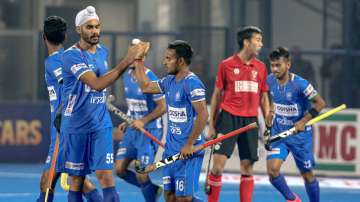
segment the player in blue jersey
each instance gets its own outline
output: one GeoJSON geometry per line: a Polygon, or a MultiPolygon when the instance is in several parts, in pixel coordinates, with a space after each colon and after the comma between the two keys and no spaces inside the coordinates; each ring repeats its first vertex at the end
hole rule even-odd
{"type": "Polygon", "coordinates": [[[308,81],[294,74],[289,72],[291,65],[291,60],[289,51],[286,48],[280,47],[271,52],[269,56],[272,74],[268,76],[267,82],[270,88],[270,93],[272,101],[272,114],[265,118],[267,126],[271,127],[270,135],[274,135],[294,127],[296,128],[297,134],[286,138],[272,144],[272,150],[267,153],[267,169],[271,184],[282,194],[287,201],[294,201],[299,202],[302,200],[289,189],[284,177],[280,172],[281,166],[291,151],[296,164],[305,182],[305,186],[308,196],[310,202],[319,202],[319,184],[312,171],[315,165],[314,156],[312,148],[312,126],[304,126],[308,121],[317,116],[321,110],[325,107],[325,102],[318,93],[308,81]]]}
{"type": "Polygon", "coordinates": [[[208,119],[208,115],[205,98],[205,87],[198,77],[190,71],[189,67],[193,53],[191,46],[186,41],[176,40],[168,45],[163,62],[168,75],[157,82],[153,82],[146,76],[143,61],[136,62],[135,72],[141,88],[144,93],[164,93],[166,99],[168,123],[165,150],[163,154],[164,158],[180,152],[183,160],[177,161],[163,169],[163,173],[164,197],[167,202],[178,201],[184,202],[197,201],[203,201],[194,196],[198,189],[198,184],[204,152],[193,153],[194,146],[204,143],[204,137],[202,133],[208,119]]]}
{"type": "MultiPolygon", "coordinates": [[[[119,145],[116,155],[115,169],[118,176],[127,182],[141,188],[145,201],[150,202],[155,202],[157,198],[161,193],[162,189],[161,187],[152,183],[148,175],[149,174],[136,174],[128,169],[130,162],[135,159],[140,161],[142,166],[146,166],[154,162],[156,152],[158,149],[158,145],[149,138],[144,135],[138,130],[135,128],[144,128],[158,139],[161,140],[163,132],[162,121],[161,117],[166,111],[165,98],[163,94],[143,94],[136,80],[134,68],[133,66],[126,70],[122,77],[128,109],[128,115],[134,120],[131,127],[127,127],[123,138],[119,145]]],[[[152,81],[157,81],[158,79],[150,69],[146,69],[146,76],[152,81]]],[[[124,129],[125,122],[118,127],[124,129]]]]}
{"type": "Polygon", "coordinates": [[[61,132],[64,137],[64,149],[61,153],[62,156],[61,161],[63,168],[71,177],[70,190],[68,196],[68,201],[82,201],[81,190],[86,175],[94,171],[103,190],[103,195],[104,201],[119,201],[119,197],[116,191],[114,181],[112,176],[113,162],[112,131],[112,125],[110,117],[105,104],[106,96],[106,92],[105,88],[111,85],[135,59],[143,55],[148,45],[147,43],[142,43],[129,47],[127,55],[120,62],[116,67],[109,71],[107,66],[108,52],[104,46],[99,44],[100,34],[100,22],[94,7],[90,6],[77,13],[75,21],[76,30],[80,37],[80,41],[65,51],[63,55],[63,79],[64,107],[62,114],[61,132]]]}
{"type": "MultiPolygon", "coordinates": [[[[54,151],[57,133],[54,123],[55,116],[57,111],[61,106],[62,84],[63,80],[62,73],[62,56],[64,51],[63,47],[63,43],[66,37],[67,24],[64,19],[58,16],[49,16],[44,22],[44,29],[43,38],[46,44],[48,51],[49,56],[45,59],[45,79],[47,87],[49,94],[50,108],[51,114],[51,124],[50,128],[51,136],[51,143],[49,147],[49,150],[45,165],[45,168],[42,174],[40,183],[40,187],[41,193],[37,200],[39,202],[45,201],[46,184],[47,185],[50,167],[51,167],[51,161],[54,151]]],[[[87,180],[83,188],[83,192],[88,201],[101,201],[102,198],[95,187],[87,180]]],[[[53,195],[55,186],[60,174],[59,172],[56,172],[52,180],[52,187],[48,196],[48,202],[53,201],[53,195]]]]}

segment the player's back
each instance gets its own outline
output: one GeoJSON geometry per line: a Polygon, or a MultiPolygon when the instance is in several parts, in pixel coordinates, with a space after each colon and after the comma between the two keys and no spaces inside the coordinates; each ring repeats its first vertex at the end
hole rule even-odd
{"type": "MultiPolygon", "coordinates": [[[[167,109],[168,123],[168,127],[166,139],[166,148],[163,156],[168,156],[180,152],[181,149],[187,141],[192,130],[197,114],[195,110],[192,106],[192,102],[203,101],[205,100],[205,88],[203,84],[195,74],[191,73],[184,78],[178,81],[176,81],[175,75],[169,75],[163,78],[159,83],[161,88],[164,92],[166,99],[167,109]]],[[[198,145],[204,142],[204,137],[202,133],[196,141],[194,145],[198,145]]]]}
{"type": "MultiPolygon", "coordinates": [[[[296,122],[299,121],[310,108],[311,106],[310,100],[318,93],[316,91],[308,81],[295,74],[290,73],[290,77],[288,82],[282,85],[280,85],[274,75],[270,74],[267,81],[270,89],[270,95],[275,108],[275,115],[273,125],[274,134],[284,131],[293,127],[296,122]]],[[[306,130],[310,130],[309,126],[306,130]]]]}
{"type": "MultiPolygon", "coordinates": [[[[128,114],[134,119],[139,119],[144,117],[153,111],[156,107],[156,101],[164,98],[164,94],[144,94],[141,90],[137,81],[134,75],[133,76],[134,71],[132,68],[128,68],[122,76],[122,79],[124,84],[124,88],[125,94],[128,110],[128,114]]],[[[145,128],[149,129],[152,128],[162,128],[162,124],[161,117],[153,120],[146,124],[145,128]]],[[[155,81],[159,79],[155,75],[150,69],[146,69],[146,75],[151,81],[155,81]]]]}
{"type": "Polygon", "coordinates": [[[54,120],[56,115],[56,111],[57,111],[61,104],[62,92],[62,87],[61,83],[63,79],[62,74],[62,66],[63,68],[62,56],[64,52],[64,48],[62,48],[48,56],[45,61],[45,80],[47,87],[49,95],[50,106],[51,116],[51,122],[52,124],[54,120]]]}
{"type": "Polygon", "coordinates": [[[62,129],[70,133],[75,133],[90,132],[105,128],[112,127],[111,119],[105,105],[106,99],[106,89],[100,92],[93,89],[78,79],[84,74],[91,71],[99,77],[105,74],[108,68],[107,63],[108,51],[102,46],[97,44],[96,53],[91,53],[82,49],[76,44],[71,47],[64,52],[63,61],[64,61],[63,76],[64,81],[63,85],[64,99],[64,105],[62,123],[62,129]]]}

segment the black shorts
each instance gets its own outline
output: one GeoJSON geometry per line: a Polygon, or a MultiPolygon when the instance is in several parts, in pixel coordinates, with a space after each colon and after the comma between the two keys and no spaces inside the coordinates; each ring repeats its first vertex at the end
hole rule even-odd
{"type": "MultiPolygon", "coordinates": [[[[230,158],[233,152],[235,146],[235,142],[237,142],[238,149],[240,158],[240,160],[249,160],[253,162],[258,160],[258,129],[250,129],[250,130],[235,136],[227,139],[215,145],[214,149],[214,153],[218,154],[222,154],[227,156],[227,158],[230,158]]],[[[222,110],[219,115],[216,122],[216,126],[215,126],[217,134],[225,134],[237,129],[245,126],[253,122],[257,122],[257,117],[242,117],[233,115],[223,110],[222,110]]]]}

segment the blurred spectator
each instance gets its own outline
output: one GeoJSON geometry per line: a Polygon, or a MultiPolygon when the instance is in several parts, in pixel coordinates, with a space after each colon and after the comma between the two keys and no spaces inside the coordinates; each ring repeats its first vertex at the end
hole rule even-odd
{"type": "Polygon", "coordinates": [[[316,89],[318,86],[316,80],[316,74],[312,63],[308,60],[302,58],[302,55],[301,50],[299,46],[295,46],[291,48],[292,56],[292,63],[290,71],[304,78],[306,78],[316,89]]]}
{"type": "MultiPolygon", "coordinates": [[[[324,98],[326,96],[328,105],[334,107],[342,103],[343,97],[343,90],[342,86],[344,77],[341,75],[343,75],[342,71],[343,63],[343,55],[335,54],[331,54],[325,59],[320,71],[323,83],[322,82],[324,98]]],[[[342,49],[342,46],[338,44],[335,44],[330,47],[332,50],[341,49],[342,49]]]]}
{"type": "Polygon", "coordinates": [[[207,102],[210,102],[212,93],[213,92],[215,79],[214,77],[210,77],[215,74],[217,73],[213,73],[209,72],[210,68],[206,68],[205,62],[203,57],[200,55],[195,55],[191,65],[191,71],[197,75],[203,83],[205,85],[206,91],[206,98],[207,102]]]}

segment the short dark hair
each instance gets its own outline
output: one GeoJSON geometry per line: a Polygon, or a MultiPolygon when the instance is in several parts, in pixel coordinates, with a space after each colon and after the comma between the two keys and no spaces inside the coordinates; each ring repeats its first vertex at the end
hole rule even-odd
{"type": "Polygon", "coordinates": [[[57,45],[61,44],[64,42],[66,34],[67,27],[67,23],[66,22],[62,17],[56,16],[48,16],[44,22],[44,28],[43,26],[44,34],[44,35],[49,42],[54,44],[57,45]]]}
{"type": "Polygon", "coordinates": [[[182,57],[187,65],[189,65],[191,64],[191,60],[193,55],[193,50],[189,43],[185,41],[181,40],[176,40],[168,44],[168,49],[174,49],[177,57],[180,58],[182,57]]]}
{"type": "Polygon", "coordinates": [[[255,26],[246,26],[242,28],[240,28],[237,32],[237,42],[239,46],[239,49],[242,50],[244,45],[243,44],[244,40],[247,39],[251,39],[254,33],[261,34],[263,34],[262,33],[261,29],[255,26]]]}
{"type": "Polygon", "coordinates": [[[287,48],[283,47],[281,47],[281,46],[277,48],[272,51],[271,52],[269,55],[269,59],[270,61],[274,61],[278,60],[282,57],[287,60],[290,61],[291,58],[289,50],[287,48]]]}

